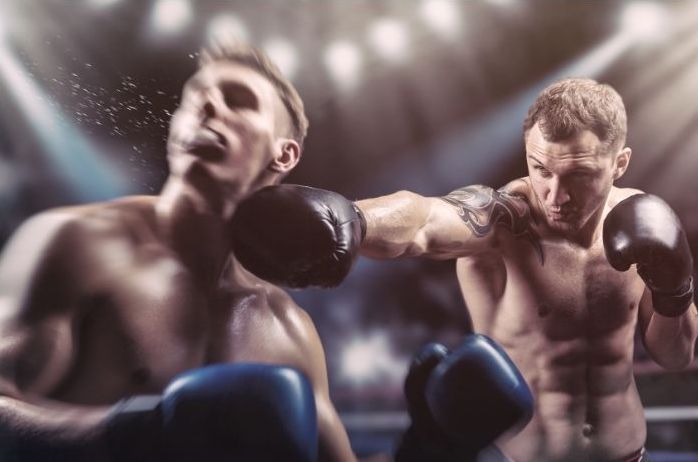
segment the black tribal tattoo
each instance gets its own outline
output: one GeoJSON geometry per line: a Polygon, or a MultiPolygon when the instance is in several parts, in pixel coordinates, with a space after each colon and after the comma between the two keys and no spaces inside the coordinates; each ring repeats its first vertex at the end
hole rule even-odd
{"type": "Polygon", "coordinates": [[[542,265],[544,262],[544,257],[539,237],[531,225],[532,217],[527,205],[522,204],[523,196],[509,193],[505,189],[495,190],[489,187],[481,185],[471,185],[456,190],[441,198],[441,199],[457,208],[459,216],[478,238],[488,235],[497,225],[503,226],[511,232],[517,238],[525,239],[533,246],[539,257],[542,265]]]}

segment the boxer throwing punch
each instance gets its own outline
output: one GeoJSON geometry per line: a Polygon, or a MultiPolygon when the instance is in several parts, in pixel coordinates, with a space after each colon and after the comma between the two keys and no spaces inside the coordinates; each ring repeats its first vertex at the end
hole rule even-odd
{"type": "MultiPolygon", "coordinates": [[[[632,372],[633,340],[637,326],[647,352],[659,365],[676,371],[692,362],[697,332],[697,314],[693,300],[692,257],[680,222],[665,201],[636,189],[614,187],[629,165],[632,150],[625,146],[627,125],[623,100],[612,87],[587,79],[564,79],[543,90],[530,108],[523,125],[528,175],[497,189],[479,185],[467,186],[435,199],[405,191],[352,204],[337,194],[315,190],[309,195],[301,189],[267,189],[250,198],[259,210],[291,197],[298,208],[310,210],[317,216],[315,233],[324,234],[329,225],[361,220],[366,231],[359,251],[371,258],[415,256],[457,260],[457,276],[476,331],[488,335],[503,345],[532,389],[536,402],[533,419],[519,434],[502,436],[492,451],[505,461],[645,461],[646,423],[632,372]]],[[[244,238],[254,231],[238,232],[236,246],[247,247],[249,255],[242,263],[257,273],[269,272],[281,282],[308,279],[310,284],[335,286],[350,268],[354,249],[335,253],[337,271],[319,270],[314,266],[324,260],[303,261],[302,255],[258,255],[252,249],[265,241],[252,242],[244,238]]],[[[276,226],[285,231],[293,228],[283,223],[276,226]]],[[[269,218],[262,214],[258,228],[269,218]]]]}

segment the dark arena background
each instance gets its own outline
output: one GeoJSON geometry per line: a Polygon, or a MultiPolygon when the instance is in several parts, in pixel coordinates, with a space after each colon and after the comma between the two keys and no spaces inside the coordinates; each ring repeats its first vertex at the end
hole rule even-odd
{"type": "MultiPolygon", "coordinates": [[[[458,187],[476,183],[498,186],[525,173],[521,124],[529,104],[543,87],[561,76],[588,76],[613,85],[624,98],[629,118],[628,145],[634,150],[630,168],[618,185],[636,187],[663,197],[679,213],[696,260],[698,245],[698,1],[424,0],[266,0],[252,1],[160,0],[1,0],[0,5],[0,237],[2,243],[27,216],[50,207],[110,199],[127,194],[157,194],[166,176],[165,141],[169,119],[178,102],[181,86],[195,70],[199,47],[213,34],[232,34],[265,49],[296,85],[305,103],[311,126],[303,159],[287,181],[336,190],[354,200],[407,189],[427,195],[442,195],[458,187]]],[[[348,279],[337,289],[296,291],[291,294],[313,317],[326,350],[332,396],[359,456],[390,448],[407,422],[401,385],[412,353],[425,342],[437,340],[453,347],[470,324],[455,278],[454,262],[410,259],[379,263],[362,257],[348,279]]],[[[648,448],[654,461],[698,461],[698,366],[671,373],[654,364],[636,340],[635,375],[648,420],[648,448]]]]}

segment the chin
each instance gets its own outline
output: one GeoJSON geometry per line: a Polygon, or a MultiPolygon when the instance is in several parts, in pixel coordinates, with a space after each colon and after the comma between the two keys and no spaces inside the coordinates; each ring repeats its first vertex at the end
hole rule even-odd
{"type": "Polygon", "coordinates": [[[569,221],[553,220],[549,217],[547,221],[549,227],[554,230],[560,232],[574,232],[578,231],[581,227],[579,221],[569,221]]]}

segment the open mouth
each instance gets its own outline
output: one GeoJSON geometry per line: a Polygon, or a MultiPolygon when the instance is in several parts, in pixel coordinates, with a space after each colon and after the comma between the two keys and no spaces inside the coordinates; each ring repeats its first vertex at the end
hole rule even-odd
{"type": "Polygon", "coordinates": [[[202,128],[195,133],[193,137],[184,143],[184,147],[186,151],[198,157],[208,160],[217,160],[223,157],[226,153],[227,143],[224,137],[217,132],[209,128],[202,128]]]}

